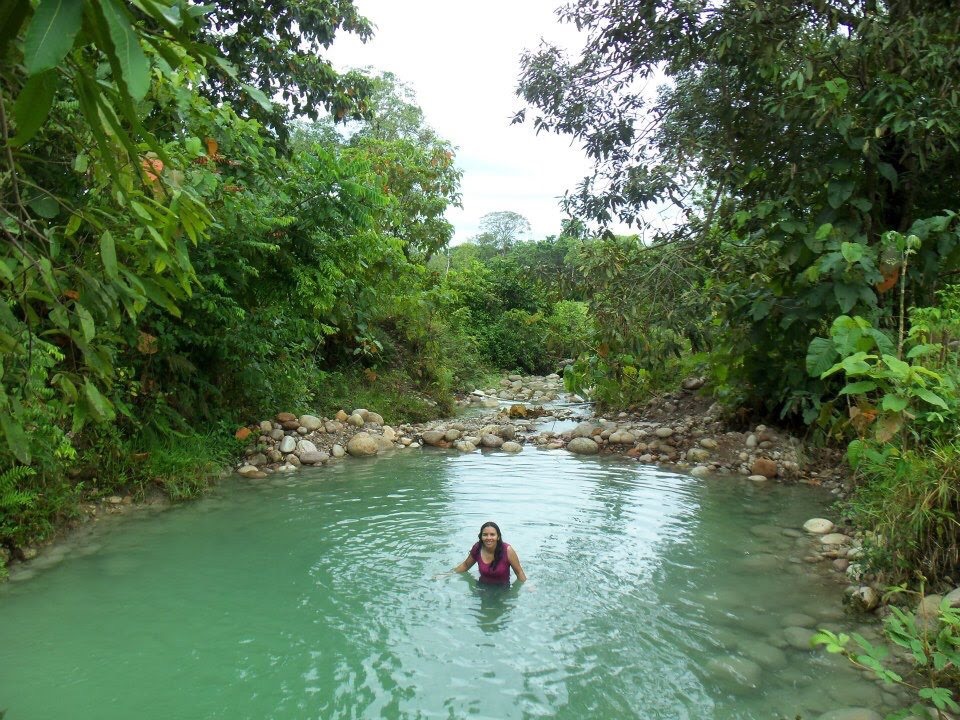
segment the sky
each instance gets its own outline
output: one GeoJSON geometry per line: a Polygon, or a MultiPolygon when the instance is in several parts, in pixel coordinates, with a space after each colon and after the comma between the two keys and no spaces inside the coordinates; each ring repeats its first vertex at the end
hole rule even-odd
{"type": "Polygon", "coordinates": [[[565,48],[576,48],[581,41],[574,27],[559,23],[554,11],[564,0],[488,0],[472,3],[438,0],[354,0],[358,10],[376,26],[374,38],[364,44],[351,35],[338,35],[328,55],[338,69],[370,66],[377,70],[392,72],[413,90],[428,122],[439,135],[457,147],[457,165],[464,171],[461,187],[463,209],[451,208],[446,216],[455,227],[454,244],[466,241],[478,233],[478,222],[487,212],[517,211],[531,222],[534,240],[558,234],[564,217],[557,200],[589,173],[590,165],[582,152],[566,137],[535,133],[531,124],[510,126],[511,117],[524,105],[515,93],[523,49],[535,50],[542,37],[565,48]]]}

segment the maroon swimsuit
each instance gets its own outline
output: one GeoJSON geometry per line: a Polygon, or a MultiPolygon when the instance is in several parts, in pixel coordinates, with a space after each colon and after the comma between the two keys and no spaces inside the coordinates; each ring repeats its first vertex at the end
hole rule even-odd
{"type": "Polygon", "coordinates": [[[508,557],[508,551],[510,546],[506,543],[503,543],[502,548],[503,552],[499,562],[494,567],[483,561],[481,553],[481,545],[478,541],[471,549],[470,553],[476,562],[480,573],[480,580],[484,582],[507,584],[510,580],[510,571],[511,567],[508,557]]]}

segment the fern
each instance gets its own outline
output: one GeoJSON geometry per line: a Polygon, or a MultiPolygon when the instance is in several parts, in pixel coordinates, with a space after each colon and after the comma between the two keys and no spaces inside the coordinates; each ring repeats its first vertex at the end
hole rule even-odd
{"type": "Polygon", "coordinates": [[[0,511],[9,511],[31,506],[37,495],[35,490],[22,490],[17,487],[21,481],[36,474],[35,470],[31,467],[22,465],[10,468],[0,473],[0,511]]]}

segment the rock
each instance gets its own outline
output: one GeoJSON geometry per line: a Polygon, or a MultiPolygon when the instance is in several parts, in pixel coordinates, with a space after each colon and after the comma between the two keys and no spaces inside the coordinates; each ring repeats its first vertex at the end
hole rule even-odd
{"type": "Polygon", "coordinates": [[[396,446],[394,446],[393,442],[381,435],[374,435],[372,436],[378,447],[380,451],[392,450],[396,446]]]}
{"type": "Polygon", "coordinates": [[[956,607],[960,606],[960,586],[947,594],[944,599],[948,601],[950,607],[956,607]]]}
{"type": "Polygon", "coordinates": [[[270,448],[272,449],[267,450],[266,454],[270,461],[275,463],[280,462],[283,458],[285,454],[274,448],[270,448]]]}
{"type": "Polygon", "coordinates": [[[823,545],[846,545],[850,543],[852,539],[848,536],[841,533],[829,533],[821,537],[820,540],[823,545]]]}
{"type": "Polygon", "coordinates": [[[813,649],[811,646],[810,641],[815,632],[807,628],[796,626],[790,626],[783,629],[783,636],[788,645],[797,649],[809,651],[813,649]]]}
{"type": "Polygon", "coordinates": [[[385,425],[382,429],[382,435],[387,441],[393,442],[397,440],[397,435],[393,428],[385,425]]]}
{"type": "Polygon", "coordinates": [[[268,459],[263,453],[258,453],[248,458],[248,464],[258,467],[268,464],[268,459]]]}
{"type": "Polygon", "coordinates": [[[936,632],[939,626],[939,606],[943,599],[941,595],[934,594],[924,596],[918,604],[915,614],[915,620],[918,629],[926,633],[932,633],[936,632]]]}
{"type": "Polygon", "coordinates": [[[285,454],[290,453],[296,448],[297,442],[292,436],[284,436],[280,443],[279,448],[278,448],[280,452],[285,454]]]}
{"type": "Polygon", "coordinates": [[[816,623],[816,619],[812,616],[802,613],[794,612],[783,615],[782,622],[783,626],[813,627],[816,623]]]}
{"type": "Polygon", "coordinates": [[[593,422],[585,421],[578,424],[570,433],[571,438],[591,438],[596,430],[600,430],[593,422]]]}
{"type": "Polygon", "coordinates": [[[273,423],[268,420],[264,420],[259,423],[259,426],[261,434],[269,434],[273,429],[273,423]]]}
{"type": "Polygon", "coordinates": [[[631,445],[635,442],[636,438],[631,432],[623,430],[619,430],[610,434],[609,438],[609,442],[613,444],[626,445],[631,445]]]}
{"type": "Polygon", "coordinates": [[[301,426],[312,432],[318,430],[323,427],[323,423],[321,419],[315,416],[309,415],[302,415],[298,421],[301,426]]]}
{"type": "Polygon", "coordinates": [[[747,479],[754,482],[764,482],[768,481],[768,477],[764,475],[755,474],[753,475],[747,475],[747,479]]]}
{"type": "Polygon", "coordinates": [[[296,455],[291,453],[287,455],[285,459],[286,463],[287,463],[296,467],[300,467],[302,464],[301,460],[296,455]]]}
{"type": "Polygon", "coordinates": [[[270,439],[277,441],[282,440],[285,435],[284,430],[278,427],[271,430],[269,434],[270,439]]]}
{"type": "Polygon", "coordinates": [[[291,464],[287,463],[279,467],[278,470],[279,472],[288,473],[296,471],[298,468],[291,464]]]}
{"type": "Polygon", "coordinates": [[[374,412],[369,412],[365,419],[366,422],[371,424],[384,425],[384,421],[383,417],[379,414],[374,412]]]}
{"type": "Polygon", "coordinates": [[[494,434],[506,440],[515,440],[517,433],[516,427],[511,424],[505,424],[496,427],[491,433],[494,434]]]}
{"type": "Polygon", "coordinates": [[[297,417],[291,413],[287,412],[279,412],[275,417],[276,421],[282,424],[293,421],[297,421],[297,417]]]}
{"type": "Polygon", "coordinates": [[[335,420],[341,422],[341,423],[346,422],[349,416],[343,409],[339,409],[335,416],[335,420]]]}
{"type": "Polygon", "coordinates": [[[357,408],[352,411],[351,415],[358,415],[367,423],[370,412],[367,409],[363,408],[357,408]]]}
{"type": "Polygon", "coordinates": [[[744,692],[757,689],[760,685],[762,670],[759,665],[751,660],[737,656],[716,657],[707,662],[706,669],[713,678],[735,692],[744,692]]]}
{"type": "Polygon", "coordinates": [[[324,429],[326,433],[331,434],[335,434],[343,429],[343,425],[340,421],[332,420],[324,423],[324,429]]]}
{"type": "Polygon", "coordinates": [[[453,442],[458,440],[462,437],[462,433],[459,429],[448,429],[444,435],[444,439],[449,442],[453,442]]]}
{"type": "Polygon", "coordinates": [[[339,444],[334,444],[331,449],[331,453],[334,458],[341,458],[346,455],[346,451],[344,447],[339,444]]]}
{"type": "Polygon", "coordinates": [[[655,436],[661,439],[665,439],[671,437],[675,432],[673,428],[667,427],[658,427],[654,432],[655,436]]]}
{"type": "Polygon", "coordinates": [[[851,707],[832,710],[819,716],[819,720],[882,720],[882,716],[875,711],[868,708],[858,707],[851,707]]]}
{"type": "Polygon", "coordinates": [[[463,453],[470,453],[476,451],[476,446],[471,442],[464,440],[459,440],[454,443],[454,448],[463,453]]]}
{"type": "Polygon", "coordinates": [[[863,612],[869,612],[875,609],[879,603],[879,596],[873,588],[868,586],[850,587],[845,594],[848,601],[856,610],[863,612]]]}
{"type": "Polygon", "coordinates": [[[682,387],[684,390],[693,391],[702,388],[705,383],[705,378],[701,377],[691,377],[686,379],[682,383],[682,387]]]}
{"type": "MultiPolygon", "coordinates": [[[[690,475],[694,477],[701,478],[708,476],[711,472],[709,467],[700,465],[695,467],[690,470],[690,475]]],[[[651,462],[652,459],[650,455],[645,455],[638,458],[642,462],[651,462]]]]}
{"type": "Polygon", "coordinates": [[[705,462],[710,456],[710,452],[703,448],[691,448],[687,453],[686,457],[689,462],[705,462]]]}
{"type": "Polygon", "coordinates": [[[503,446],[504,440],[500,437],[496,435],[487,433],[481,436],[480,442],[483,447],[492,448],[499,448],[503,446]]]}
{"type": "Polygon", "coordinates": [[[294,431],[299,427],[299,421],[295,418],[281,423],[281,427],[285,430],[294,431]]]}
{"type": "Polygon", "coordinates": [[[312,452],[308,452],[302,453],[299,457],[302,464],[309,465],[319,465],[329,460],[329,454],[325,452],[316,451],[312,452]]]}
{"type": "Polygon", "coordinates": [[[296,448],[295,452],[299,455],[310,452],[317,452],[318,449],[313,442],[305,439],[300,439],[296,444],[296,448]]]}
{"type": "Polygon", "coordinates": [[[752,475],[762,475],[768,478],[775,478],[778,474],[776,462],[767,458],[757,458],[753,463],[750,469],[752,475]]]}
{"type": "Polygon", "coordinates": [[[378,453],[379,447],[377,443],[371,435],[365,432],[359,432],[351,438],[347,444],[346,450],[351,456],[358,457],[372,456],[378,453]]]}
{"type": "Polygon", "coordinates": [[[597,443],[591,439],[584,437],[574,437],[567,445],[567,451],[577,454],[591,455],[599,453],[599,447],[597,443]]]}
{"type": "Polygon", "coordinates": [[[803,528],[806,532],[813,534],[826,534],[832,532],[835,526],[834,523],[827,519],[821,518],[812,518],[804,523],[803,528]]]}
{"type": "Polygon", "coordinates": [[[260,473],[259,469],[255,465],[245,464],[236,471],[242,476],[246,476],[248,477],[260,473]]]}
{"type": "Polygon", "coordinates": [[[235,438],[239,441],[244,441],[248,439],[252,433],[251,429],[247,427],[240,427],[235,433],[235,438]]]}
{"type": "Polygon", "coordinates": [[[509,406],[508,415],[511,418],[526,418],[528,415],[528,410],[525,405],[517,404],[509,406]]]}
{"type": "Polygon", "coordinates": [[[511,441],[505,441],[500,448],[503,451],[510,453],[518,453],[522,451],[522,446],[518,443],[511,441]]]}
{"type": "Polygon", "coordinates": [[[117,495],[113,495],[108,498],[108,502],[112,505],[118,505],[122,504],[123,500],[122,496],[117,495]]]}
{"type": "Polygon", "coordinates": [[[784,668],[788,663],[787,655],[780,649],[766,643],[755,640],[738,640],[737,645],[739,650],[752,661],[764,667],[774,669],[784,668]]]}
{"type": "Polygon", "coordinates": [[[437,430],[427,430],[420,435],[423,442],[429,445],[439,447],[446,447],[445,432],[437,430]]]}
{"type": "Polygon", "coordinates": [[[716,440],[711,438],[704,438],[699,441],[699,445],[704,448],[709,450],[713,450],[717,448],[718,444],[716,440]]]}
{"type": "Polygon", "coordinates": [[[346,422],[351,425],[358,427],[362,427],[365,423],[363,416],[358,413],[353,413],[348,417],[346,422]]]}

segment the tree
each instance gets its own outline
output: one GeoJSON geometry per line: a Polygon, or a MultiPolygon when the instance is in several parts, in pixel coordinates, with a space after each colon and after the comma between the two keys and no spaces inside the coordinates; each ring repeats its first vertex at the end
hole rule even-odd
{"type": "Polygon", "coordinates": [[[515,212],[509,211],[499,211],[484,215],[480,220],[479,224],[480,232],[474,239],[477,244],[499,252],[507,250],[517,243],[531,239],[532,231],[529,221],[523,216],[515,212]]]}
{"type": "MultiPolygon", "coordinates": [[[[569,61],[557,47],[525,54],[519,92],[529,105],[515,120],[531,118],[537,130],[573,134],[594,161],[595,172],[567,197],[568,209],[585,220],[638,222],[644,209],[656,203],[673,203],[687,221],[675,231],[660,234],[653,243],[685,243],[684,261],[694,261],[708,273],[700,280],[730,341],[741,348],[745,380],[771,408],[797,409],[797,398],[820,390],[809,386],[803,366],[806,344],[841,313],[858,313],[882,321],[898,311],[891,280],[899,267],[895,250],[884,239],[888,230],[915,233],[923,244],[906,277],[909,300],[925,304],[948,275],[960,267],[960,236],[952,191],[960,178],[960,13],[950,0],[876,2],[872,0],[749,1],[577,0],[561,11],[561,18],[585,30],[588,38],[581,57],[569,61]],[[647,88],[661,73],[668,80],[654,97],[647,88]]],[[[630,287],[644,288],[643,274],[654,261],[619,268],[630,287]]]]}

